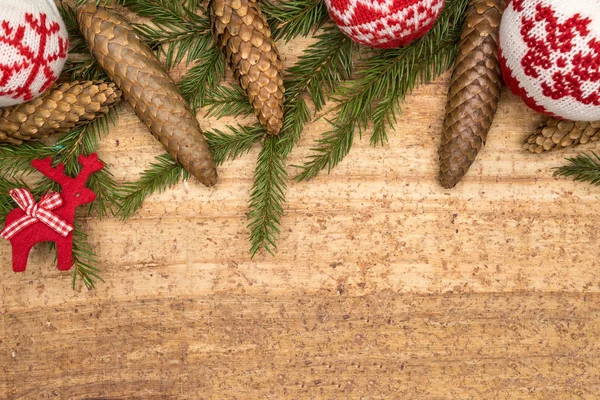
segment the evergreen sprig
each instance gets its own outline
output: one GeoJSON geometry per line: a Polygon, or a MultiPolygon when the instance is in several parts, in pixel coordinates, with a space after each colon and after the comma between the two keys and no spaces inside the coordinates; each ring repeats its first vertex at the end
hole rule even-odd
{"type": "Polygon", "coordinates": [[[554,174],[555,176],[570,177],[575,181],[586,182],[590,183],[591,185],[600,186],[600,156],[592,151],[592,155],[585,153],[573,158],[568,158],[566,159],[570,164],[557,168],[554,174]]]}
{"type": "Polygon", "coordinates": [[[287,172],[284,167],[285,160],[294,147],[300,137],[305,125],[311,118],[304,94],[308,95],[318,111],[323,107],[328,92],[335,90],[339,83],[351,76],[356,45],[336,29],[328,29],[318,37],[316,42],[305,50],[295,65],[289,69],[286,85],[285,118],[280,138],[268,137],[258,159],[254,175],[254,182],[250,203],[251,255],[254,256],[262,247],[272,255],[276,247],[276,241],[278,237],[287,187],[287,172]]]}
{"type": "Polygon", "coordinates": [[[142,172],[139,180],[135,182],[127,182],[121,185],[120,200],[120,208],[116,214],[122,219],[127,219],[134,215],[137,210],[141,207],[146,197],[151,194],[157,192],[162,192],[177,185],[183,179],[188,179],[188,172],[183,169],[169,154],[164,154],[155,158],[155,162],[151,164],[149,168],[142,172]]]}
{"type": "Polygon", "coordinates": [[[266,15],[274,35],[275,39],[283,39],[287,42],[298,36],[308,36],[311,32],[315,32],[320,28],[328,21],[329,17],[324,1],[320,0],[291,0],[280,2],[275,2],[268,0],[262,0],[262,10],[266,15]]]}
{"type": "Polygon", "coordinates": [[[237,126],[239,127],[228,126],[230,133],[226,133],[217,129],[205,132],[204,134],[211,149],[213,158],[217,165],[221,165],[226,161],[233,160],[245,154],[250,151],[254,144],[261,140],[265,135],[265,129],[260,125],[257,124],[252,126],[237,126]]]}
{"type": "Polygon", "coordinates": [[[277,246],[276,242],[280,231],[280,221],[284,213],[283,206],[285,202],[285,193],[287,189],[287,174],[284,163],[285,153],[281,147],[282,141],[276,137],[271,136],[266,139],[257,161],[257,165],[254,174],[254,185],[251,193],[249,221],[251,247],[250,252],[253,257],[262,247],[272,254],[277,246]]]}
{"type": "Polygon", "coordinates": [[[77,280],[79,277],[88,290],[94,289],[97,281],[105,282],[99,274],[101,270],[96,266],[98,263],[97,257],[93,249],[89,243],[89,238],[86,232],[82,230],[81,226],[75,223],[75,228],[73,232],[73,263],[72,288],[75,289],[77,280]]]}
{"type": "Polygon", "coordinates": [[[449,68],[453,61],[462,25],[463,15],[469,0],[448,0],[442,14],[430,32],[421,39],[406,47],[377,52],[363,62],[357,78],[340,87],[335,96],[337,105],[333,111],[337,114],[331,121],[332,129],[326,132],[317,141],[313,153],[301,168],[301,172],[294,178],[299,181],[312,179],[323,169],[330,171],[348,154],[353,144],[355,132],[362,135],[371,121],[376,126],[370,142],[376,144],[385,142],[387,138],[386,130],[395,120],[399,107],[398,103],[419,84],[427,82],[436,77],[449,68]]]}
{"type": "Polygon", "coordinates": [[[196,12],[200,2],[196,0],[181,1],[163,0],[121,0],[121,3],[139,15],[151,19],[151,24],[145,23],[135,24],[135,28],[147,42],[163,56],[166,68],[170,69],[184,61],[188,65],[198,59],[208,48],[213,43],[209,18],[196,12]]]}

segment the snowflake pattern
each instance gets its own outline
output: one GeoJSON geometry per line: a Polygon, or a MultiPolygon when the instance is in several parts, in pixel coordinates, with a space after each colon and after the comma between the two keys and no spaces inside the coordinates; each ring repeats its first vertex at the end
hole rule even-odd
{"type": "Polygon", "coordinates": [[[325,0],[331,15],[343,32],[360,43],[375,47],[387,48],[405,45],[426,33],[432,26],[442,10],[444,2],[443,0],[325,0]]]}
{"type": "MultiPolygon", "coordinates": [[[[600,40],[592,36],[590,29],[591,19],[577,14],[571,16],[561,23],[556,12],[552,7],[538,3],[535,9],[535,14],[531,17],[523,16],[521,33],[523,40],[528,46],[527,52],[520,62],[526,75],[540,80],[543,95],[555,100],[570,97],[586,105],[600,106],[600,40]],[[587,43],[587,49],[577,51],[578,44],[583,42],[587,43]],[[543,36],[537,33],[544,32],[543,36]],[[538,28],[543,24],[543,29],[538,28]]],[[[521,2],[517,1],[515,5],[516,10],[521,11],[521,2]]]]}
{"type": "Polygon", "coordinates": [[[36,18],[32,13],[25,13],[23,22],[15,26],[6,20],[0,22],[0,78],[0,96],[27,101],[33,99],[37,93],[41,93],[48,89],[58,77],[55,72],[57,60],[66,58],[68,49],[68,38],[60,35],[61,27],[59,23],[54,21],[48,22],[47,14],[41,14],[36,18]]]}

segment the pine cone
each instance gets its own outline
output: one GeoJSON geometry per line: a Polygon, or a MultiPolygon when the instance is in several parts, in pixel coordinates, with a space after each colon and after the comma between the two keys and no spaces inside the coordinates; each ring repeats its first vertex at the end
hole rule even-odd
{"type": "Polygon", "coordinates": [[[85,81],[65,83],[55,86],[37,98],[29,102],[0,110],[0,142],[20,144],[24,141],[29,141],[44,138],[51,134],[68,132],[76,127],[87,123],[99,116],[108,112],[109,108],[121,100],[121,92],[116,87],[114,83],[109,83],[85,81]]]}
{"type": "Polygon", "coordinates": [[[77,11],[78,22],[92,54],[111,78],[123,92],[124,97],[133,108],[136,114],[171,155],[191,174],[207,186],[213,186],[217,180],[217,171],[207,143],[202,133],[198,122],[167,72],[148,45],[141,40],[126,19],[112,10],[98,6],[93,1],[80,6],[77,11]]]}
{"type": "Polygon", "coordinates": [[[285,89],[283,85],[283,65],[275,45],[268,23],[257,2],[252,0],[211,0],[210,7],[214,32],[218,46],[223,49],[230,67],[239,81],[255,111],[256,116],[269,134],[276,135],[281,131],[283,124],[283,106],[285,89]]]}
{"type": "Polygon", "coordinates": [[[498,56],[499,30],[502,14],[506,4],[506,0],[471,0],[466,13],[466,18],[462,33],[449,92],[441,144],[439,152],[440,162],[440,182],[444,188],[452,188],[462,179],[474,161],[480,149],[484,145],[498,106],[503,84],[500,64],[498,56]]]}
{"type": "Polygon", "coordinates": [[[538,129],[536,133],[529,136],[524,146],[525,149],[533,153],[540,153],[557,150],[567,147],[573,146],[599,140],[600,138],[600,121],[592,122],[576,122],[551,118],[547,122],[541,125],[538,129]]]}

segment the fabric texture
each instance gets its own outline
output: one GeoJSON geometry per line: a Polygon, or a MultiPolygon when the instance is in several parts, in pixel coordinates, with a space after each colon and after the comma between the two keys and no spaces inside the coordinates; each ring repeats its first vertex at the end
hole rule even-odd
{"type": "Polygon", "coordinates": [[[404,46],[426,34],[431,28],[442,11],[444,0],[324,0],[332,18],[343,32],[357,42],[371,47],[384,48],[390,48],[404,46]]]}
{"type": "Polygon", "coordinates": [[[559,0],[511,0],[504,14],[500,31],[500,56],[504,79],[514,93],[521,97],[529,107],[537,111],[554,117],[579,121],[600,121],[600,0],[571,1],[559,0]]]}
{"type": "Polygon", "coordinates": [[[73,178],[65,174],[63,163],[53,168],[51,159],[34,160],[31,165],[47,177],[61,186],[61,194],[51,193],[44,196],[37,205],[28,190],[21,189],[13,190],[11,194],[19,206],[8,214],[2,236],[10,239],[12,250],[13,271],[18,272],[25,271],[30,251],[35,244],[45,242],[52,242],[56,243],[58,270],[68,270],[72,267],[73,261],[72,247],[73,243],[73,230],[76,207],[93,202],[97,196],[93,191],[85,187],[88,178],[94,173],[103,169],[104,165],[95,153],[89,156],[79,156],[79,162],[82,167],[78,176],[73,178]]]}
{"type": "Polygon", "coordinates": [[[50,192],[43,196],[39,203],[36,204],[33,196],[29,190],[24,188],[10,190],[10,195],[17,204],[26,214],[19,219],[6,226],[0,235],[5,239],[9,240],[24,229],[33,224],[40,222],[51,228],[61,236],[65,237],[75,228],[68,224],[63,220],[51,212],[53,210],[63,205],[63,200],[59,193],[50,192]]]}
{"type": "Polygon", "coordinates": [[[29,101],[49,89],[59,76],[64,66],[68,50],[68,36],[66,27],[53,0],[2,0],[0,8],[0,107],[5,107],[29,101]]]}

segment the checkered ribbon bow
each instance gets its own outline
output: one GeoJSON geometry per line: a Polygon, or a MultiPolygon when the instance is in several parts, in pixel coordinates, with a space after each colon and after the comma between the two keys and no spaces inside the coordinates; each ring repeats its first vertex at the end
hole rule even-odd
{"type": "Polygon", "coordinates": [[[42,222],[62,236],[65,237],[75,228],[49,211],[59,208],[63,203],[61,195],[55,192],[49,192],[43,196],[39,203],[36,204],[33,195],[25,188],[20,189],[11,189],[9,193],[18,205],[26,214],[6,227],[0,234],[3,238],[9,240],[25,228],[37,222],[42,222]]]}

